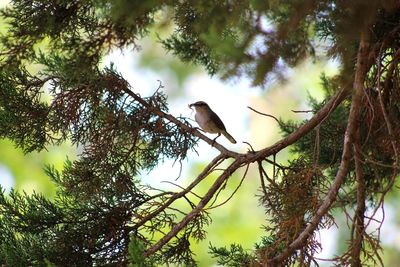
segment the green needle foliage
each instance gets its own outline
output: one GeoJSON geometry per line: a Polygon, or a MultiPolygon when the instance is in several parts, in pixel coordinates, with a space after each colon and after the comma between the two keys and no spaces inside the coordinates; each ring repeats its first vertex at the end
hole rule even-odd
{"type": "Polygon", "coordinates": [[[228,179],[238,168],[257,162],[260,176],[260,201],[267,213],[265,235],[252,251],[245,251],[240,244],[231,245],[230,249],[210,247],[210,254],[225,266],[276,266],[293,265],[308,266],[316,263],[314,256],[320,247],[314,231],[334,225],[334,210],[341,209],[347,214],[351,230],[348,251],[336,259],[336,264],[358,266],[368,262],[379,262],[380,237],[365,231],[366,204],[373,209],[379,208],[396,181],[399,163],[397,136],[400,132],[399,88],[400,6],[395,0],[316,1],[312,0],[267,1],[263,0],[212,1],[100,0],[14,0],[0,12],[8,30],[0,38],[0,137],[10,139],[27,153],[69,140],[82,150],[78,160],[66,162],[62,173],[49,165],[45,170],[57,187],[57,196],[51,201],[38,194],[27,195],[13,190],[8,194],[0,189],[0,264],[6,266],[153,266],[170,264],[196,266],[189,243],[206,238],[206,227],[211,221],[206,208],[212,197],[218,198],[228,179]],[[126,48],[140,52],[139,41],[159,24],[161,15],[169,16],[174,31],[160,41],[165,50],[185,62],[203,66],[209,74],[227,78],[250,78],[254,85],[263,86],[272,78],[284,76],[287,69],[295,66],[305,58],[325,55],[339,61],[342,69],[336,78],[321,77],[326,93],[326,99],[320,103],[310,98],[310,104],[319,121],[310,129],[302,126],[312,125],[312,119],[301,122],[279,122],[286,139],[271,150],[254,151],[244,154],[230,152],[219,145],[214,146],[222,153],[194,181],[192,186],[179,192],[161,191],[142,184],[138,177],[139,173],[151,171],[166,159],[182,162],[195,147],[199,138],[212,143],[192,128],[185,118],[169,116],[167,98],[160,85],[151,96],[141,97],[118,71],[118,65],[102,66],[102,59],[112,50],[126,48]],[[194,202],[185,195],[227,158],[234,159],[200,200],[194,202]],[[285,165],[266,159],[294,142],[291,148],[297,157],[285,165]],[[183,198],[191,207],[185,210],[172,202],[183,198]],[[275,165],[272,178],[264,170],[265,163],[275,165]],[[327,107],[332,96],[338,102],[327,107]],[[292,133],[301,136],[292,142],[292,133]],[[325,112],[325,117],[318,118],[319,112],[325,112]]]}

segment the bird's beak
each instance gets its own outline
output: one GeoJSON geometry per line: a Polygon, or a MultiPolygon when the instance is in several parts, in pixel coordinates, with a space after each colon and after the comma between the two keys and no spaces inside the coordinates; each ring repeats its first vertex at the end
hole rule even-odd
{"type": "Polygon", "coordinates": [[[192,108],[194,104],[192,104],[194,103],[188,105],[188,106],[191,110],[192,108]]]}

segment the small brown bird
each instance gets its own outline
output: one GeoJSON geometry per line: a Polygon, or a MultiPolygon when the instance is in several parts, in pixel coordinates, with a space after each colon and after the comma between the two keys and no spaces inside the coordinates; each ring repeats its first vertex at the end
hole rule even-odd
{"type": "Polygon", "coordinates": [[[236,140],[227,132],[225,127],[222,121],[216,113],[212,111],[208,104],[203,101],[199,101],[189,105],[189,109],[190,108],[194,107],[196,112],[195,119],[198,124],[203,131],[214,134],[219,134],[214,140],[215,141],[221,134],[225,136],[231,143],[236,143],[236,140]]]}

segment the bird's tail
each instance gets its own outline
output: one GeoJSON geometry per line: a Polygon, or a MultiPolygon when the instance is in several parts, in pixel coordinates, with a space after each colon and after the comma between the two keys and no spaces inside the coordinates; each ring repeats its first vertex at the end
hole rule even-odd
{"type": "Polygon", "coordinates": [[[230,142],[235,144],[236,143],[237,143],[235,139],[226,131],[223,131],[222,133],[230,142]]]}

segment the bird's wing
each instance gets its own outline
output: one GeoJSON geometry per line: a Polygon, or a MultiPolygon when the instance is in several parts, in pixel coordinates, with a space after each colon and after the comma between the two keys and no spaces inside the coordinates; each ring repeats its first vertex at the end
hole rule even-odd
{"type": "Polygon", "coordinates": [[[211,112],[210,119],[215,122],[218,128],[224,131],[226,131],[226,129],[223,122],[222,121],[216,113],[211,110],[211,112]]]}

